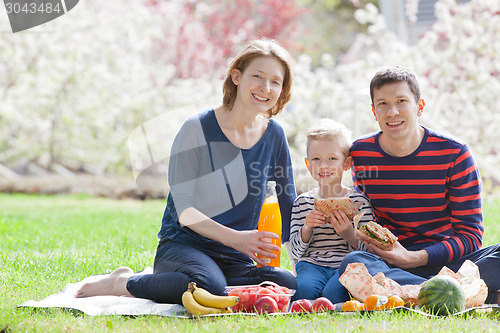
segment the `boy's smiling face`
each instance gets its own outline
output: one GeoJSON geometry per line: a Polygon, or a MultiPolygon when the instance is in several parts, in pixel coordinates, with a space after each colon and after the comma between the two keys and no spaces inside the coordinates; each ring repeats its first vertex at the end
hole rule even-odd
{"type": "Polygon", "coordinates": [[[332,186],[341,184],[343,172],[350,168],[352,160],[350,156],[346,157],[339,145],[337,145],[335,141],[327,139],[321,139],[317,140],[311,140],[308,146],[307,153],[308,156],[305,159],[306,165],[311,175],[318,183],[320,187],[327,186],[332,186]]]}

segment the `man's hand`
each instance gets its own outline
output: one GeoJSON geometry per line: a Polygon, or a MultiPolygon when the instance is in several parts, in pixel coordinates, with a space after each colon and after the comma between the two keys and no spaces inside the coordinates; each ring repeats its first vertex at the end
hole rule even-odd
{"type": "Polygon", "coordinates": [[[367,247],[368,251],[377,255],[389,264],[395,267],[403,269],[413,268],[426,265],[428,260],[428,254],[426,250],[413,251],[409,251],[404,248],[397,240],[394,244],[394,248],[392,250],[388,251],[383,250],[374,245],[371,238],[362,233],[358,230],[356,230],[356,235],[360,241],[362,241],[367,247]]]}
{"type": "Polygon", "coordinates": [[[393,249],[389,251],[386,251],[378,248],[378,247],[367,241],[365,243],[369,251],[377,255],[389,264],[393,266],[398,268],[405,269],[413,268],[426,265],[428,260],[428,254],[426,250],[409,251],[405,248],[397,241],[396,242],[393,249]]]}

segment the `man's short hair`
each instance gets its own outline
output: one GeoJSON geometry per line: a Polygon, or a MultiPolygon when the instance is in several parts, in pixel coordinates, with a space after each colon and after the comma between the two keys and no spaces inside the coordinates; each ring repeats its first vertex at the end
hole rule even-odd
{"type": "Polygon", "coordinates": [[[395,83],[400,82],[406,82],[414,95],[416,103],[420,102],[421,96],[419,86],[416,76],[412,71],[406,68],[399,66],[395,66],[393,67],[389,67],[377,72],[371,81],[370,86],[370,94],[372,103],[373,105],[374,90],[379,89],[383,86],[387,84],[395,83]]]}
{"type": "Polygon", "coordinates": [[[346,157],[349,156],[349,152],[351,147],[352,141],[352,133],[347,127],[340,123],[328,118],[323,118],[318,122],[307,130],[307,155],[311,140],[330,140],[335,141],[335,144],[339,145],[344,153],[346,157]]]}

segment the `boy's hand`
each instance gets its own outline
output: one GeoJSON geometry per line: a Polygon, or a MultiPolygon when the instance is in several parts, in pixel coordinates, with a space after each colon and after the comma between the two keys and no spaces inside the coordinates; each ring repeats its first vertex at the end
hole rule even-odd
{"type": "Polygon", "coordinates": [[[306,222],[305,224],[311,227],[315,227],[324,224],[326,219],[322,212],[321,212],[317,210],[313,209],[306,216],[306,222]]]}
{"type": "Polygon", "coordinates": [[[354,235],[354,230],[353,226],[351,222],[343,211],[339,210],[335,210],[330,216],[330,222],[333,226],[335,230],[342,238],[344,234],[349,234],[352,232],[354,235]]]}
{"type": "Polygon", "coordinates": [[[313,231],[315,227],[323,225],[325,222],[325,217],[320,211],[316,210],[311,210],[306,216],[306,221],[303,227],[302,228],[301,234],[303,242],[308,243],[312,237],[313,231]]]}
{"type": "Polygon", "coordinates": [[[358,240],[355,233],[355,229],[352,224],[352,223],[344,212],[340,210],[335,210],[330,216],[330,222],[339,236],[340,236],[350,244],[352,248],[357,248],[358,244],[358,240]]]}

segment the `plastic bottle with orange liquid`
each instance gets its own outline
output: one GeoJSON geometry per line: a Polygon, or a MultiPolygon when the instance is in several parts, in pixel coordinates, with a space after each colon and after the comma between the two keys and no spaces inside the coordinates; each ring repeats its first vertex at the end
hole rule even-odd
{"type": "MultiPolygon", "coordinates": [[[[266,194],[260,213],[258,225],[258,231],[268,231],[276,234],[280,237],[277,239],[268,238],[263,240],[271,243],[281,248],[281,239],[282,223],[281,216],[276,189],[276,181],[268,181],[267,185],[266,194]]],[[[280,267],[280,251],[272,251],[278,256],[275,258],[270,258],[259,255],[257,256],[266,262],[267,266],[280,267]]],[[[261,267],[261,264],[256,266],[261,267]]]]}

